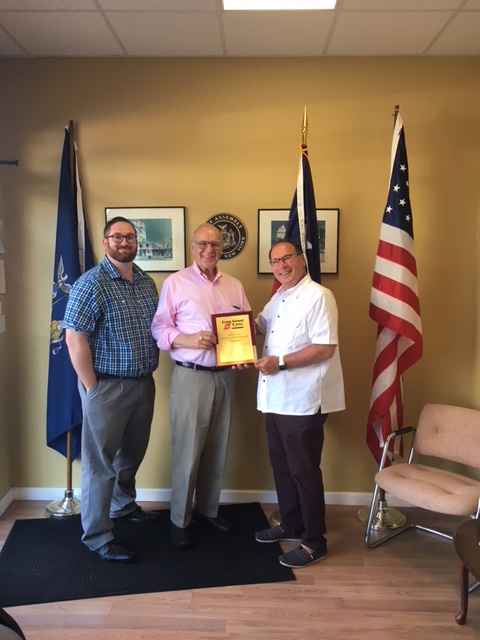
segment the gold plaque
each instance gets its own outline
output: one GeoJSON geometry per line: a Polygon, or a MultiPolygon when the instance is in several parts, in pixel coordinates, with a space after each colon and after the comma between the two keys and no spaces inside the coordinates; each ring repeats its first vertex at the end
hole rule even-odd
{"type": "Polygon", "coordinates": [[[241,364],[253,363],[257,358],[255,335],[255,327],[252,312],[247,310],[247,312],[214,314],[212,316],[213,332],[217,338],[216,351],[217,366],[231,366],[241,364]]]}

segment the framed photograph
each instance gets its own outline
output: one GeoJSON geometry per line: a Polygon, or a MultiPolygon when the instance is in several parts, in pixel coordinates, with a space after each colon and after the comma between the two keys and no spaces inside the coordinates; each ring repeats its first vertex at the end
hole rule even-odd
{"type": "MultiPolygon", "coordinates": [[[[259,274],[272,272],[268,256],[271,246],[279,240],[285,239],[287,225],[290,209],[258,209],[258,267],[257,271],[259,274]]],[[[319,241],[321,274],[338,274],[338,240],[339,218],[339,209],[317,209],[318,237],[319,241]]]]}
{"type": "Polygon", "coordinates": [[[138,251],[134,262],[145,271],[160,272],[172,272],[177,271],[185,267],[186,254],[185,243],[185,207],[136,207],[130,208],[113,207],[104,209],[106,222],[117,216],[125,217],[132,223],[136,230],[138,241],[138,251]]]}

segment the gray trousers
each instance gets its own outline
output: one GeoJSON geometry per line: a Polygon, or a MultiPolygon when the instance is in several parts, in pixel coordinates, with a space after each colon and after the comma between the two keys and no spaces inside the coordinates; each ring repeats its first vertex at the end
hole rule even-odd
{"type": "Polygon", "coordinates": [[[172,477],[171,500],[171,521],[178,527],[184,528],[190,525],[193,499],[195,493],[195,510],[207,516],[217,517],[225,463],[235,390],[235,373],[232,369],[219,372],[197,371],[174,365],[170,388],[170,407],[169,411],[172,440],[172,477]]]}
{"type": "Polygon", "coordinates": [[[93,551],[113,539],[113,518],[129,514],[136,506],[135,476],[145,454],[149,439],[154,406],[155,388],[154,378],[150,375],[139,379],[117,378],[102,379],[86,393],[83,385],[79,383],[83,414],[81,463],[82,470],[81,520],[84,532],[82,540],[93,551]]]}

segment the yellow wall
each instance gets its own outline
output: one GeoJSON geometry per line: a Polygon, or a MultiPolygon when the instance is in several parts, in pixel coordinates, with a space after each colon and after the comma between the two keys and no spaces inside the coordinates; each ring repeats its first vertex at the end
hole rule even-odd
{"type": "MultiPolygon", "coordinates": [[[[303,108],[308,107],[310,156],[318,208],[340,208],[339,275],[325,275],[322,282],[333,290],[339,306],[341,347],[348,410],[328,418],[323,465],[326,491],[370,491],[375,464],[364,442],[377,326],[368,317],[369,294],[382,214],[387,195],[394,106],[400,104],[406,132],[424,337],[424,357],[405,376],[405,422],[415,421],[424,401],[444,402],[480,408],[478,320],[480,117],[480,58],[391,58],[387,59],[296,59],[274,60],[232,59],[76,59],[0,60],[2,85],[0,157],[20,159],[19,168],[0,167],[8,291],[4,301],[8,329],[0,346],[7,392],[0,396],[0,415],[7,423],[0,430],[0,466],[12,461],[8,487],[0,472],[0,499],[10,487],[59,487],[65,485],[65,460],[45,446],[45,409],[50,311],[59,169],[64,127],[71,118],[76,123],[88,223],[97,260],[102,258],[101,238],[105,206],[186,206],[187,238],[196,226],[218,212],[229,212],[243,220],[248,230],[248,246],[238,258],[220,263],[224,270],[242,279],[255,312],[270,296],[271,276],[257,274],[257,217],[259,208],[289,208],[294,193],[303,108]]],[[[273,489],[262,417],[255,409],[256,372],[252,369],[238,374],[238,395],[224,484],[225,489],[273,489]]],[[[150,447],[137,479],[141,488],[170,487],[170,451],[167,407],[170,361],[164,353],[156,377],[158,397],[150,447]]],[[[74,463],[74,487],[80,484],[79,464],[74,463]]],[[[152,273],[160,289],[166,274],[152,273]]]]}

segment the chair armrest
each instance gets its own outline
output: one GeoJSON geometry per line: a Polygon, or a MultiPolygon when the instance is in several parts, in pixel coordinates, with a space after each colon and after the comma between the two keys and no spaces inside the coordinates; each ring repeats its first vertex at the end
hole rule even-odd
{"type": "Polygon", "coordinates": [[[392,432],[388,435],[384,444],[381,460],[380,459],[379,472],[384,468],[386,459],[388,454],[389,446],[392,439],[399,437],[412,432],[416,432],[416,427],[409,426],[407,427],[403,427],[392,432]]]}

